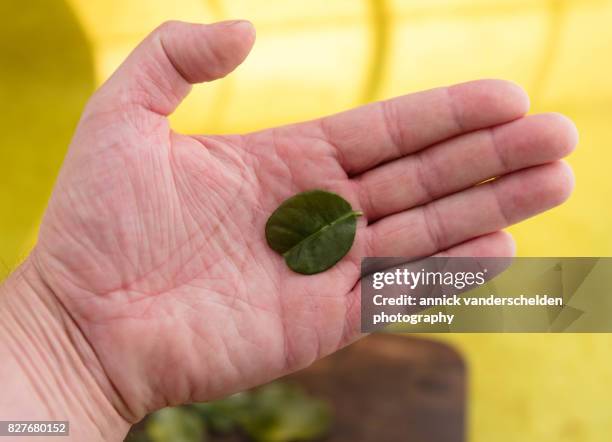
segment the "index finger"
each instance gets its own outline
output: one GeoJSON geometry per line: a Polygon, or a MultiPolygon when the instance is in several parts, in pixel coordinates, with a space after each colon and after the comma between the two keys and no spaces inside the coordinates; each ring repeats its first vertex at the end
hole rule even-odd
{"type": "Polygon", "coordinates": [[[502,80],[480,80],[447,87],[439,88],[374,103],[318,120],[318,124],[326,141],[332,145],[342,166],[348,174],[353,175],[363,172],[377,165],[418,151],[437,143],[464,133],[505,123],[521,117],[529,110],[529,100],[524,90],[514,83],[502,80]]]}

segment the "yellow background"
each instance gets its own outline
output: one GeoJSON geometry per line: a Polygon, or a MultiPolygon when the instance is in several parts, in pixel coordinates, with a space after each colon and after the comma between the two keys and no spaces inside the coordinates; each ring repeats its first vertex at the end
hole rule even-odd
{"type": "MultiPolygon", "coordinates": [[[[331,113],[370,101],[432,87],[484,77],[511,78],[525,87],[532,97],[532,112],[560,111],[574,119],[582,136],[578,151],[569,158],[578,178],[575,194],[564,207],[510,229],[517,239],[520,256],[606,256],[612,253],[612,236],[607,231],[611,214],[612,181],[608,169],[612,156],[612,0],[599,0],[185,0],[0,0],[0,16],[5,17],[0,32],[0,97],[3,108],[0,132],[0,277],[6,275],[27,252],[35,240],[36,227],[82,106],[90,93],[114,70],[134,45],[162,21],[172,19],[207,22],[228,18],[249,18],[258,28],[258,41],[250,57],[236,73],[218,83],[197,87],[172,119],[175,129],[188,132],[222,132],[251,130],[331,113]]],[[[469,427],[470,441],[608,441],[612,432],[612,359],[609,355],[612,338],[605,335],[440,335],[435,337],[453,343],[464,353],[470,370],[469,427]]]]}

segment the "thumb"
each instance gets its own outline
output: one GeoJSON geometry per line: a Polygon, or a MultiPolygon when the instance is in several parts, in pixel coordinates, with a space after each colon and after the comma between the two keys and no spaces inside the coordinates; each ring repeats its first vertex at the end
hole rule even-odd
{"type": "Polygon", "coordinates": [[[186,23],[174,21],[164,23],[150,34],[129,56],[117,70],[97,92],[90,103],[96,110],[125,111],[138,107],[166,116],[172,113],[189,92],[192,84],[210,81],[223,77],[233,71],[246,57],[250,51],[255,39],[255,29],[249,21],[224,21],[208,25],[186,23]]]}

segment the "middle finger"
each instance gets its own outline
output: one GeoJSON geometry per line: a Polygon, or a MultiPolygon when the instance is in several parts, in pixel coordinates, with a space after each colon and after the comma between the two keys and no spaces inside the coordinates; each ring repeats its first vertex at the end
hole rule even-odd
{"type": "Polygon", "coordinates": [[[572,151],[577,141],[577,132],[572,122],[560,114],[543,114],[523,118],[497,127],[481,130],[451,139],[409,156],[388,163],[371,170],[355,178],[361,206],[369,222],[418,206],[478,184],[486,180],[526,168],[561,159],[572,151]]]}

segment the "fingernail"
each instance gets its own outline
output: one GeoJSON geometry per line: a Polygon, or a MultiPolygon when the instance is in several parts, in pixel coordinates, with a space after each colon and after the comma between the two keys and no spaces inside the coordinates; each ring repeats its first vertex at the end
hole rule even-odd
{"type": "Polygon", "coordinates": [[[223,21],[215,23],[214,26],[225,27],[248,27],[253,28],[253,24],[250,21],[246,20],[226,20],[228,21],[223,21]]]}

